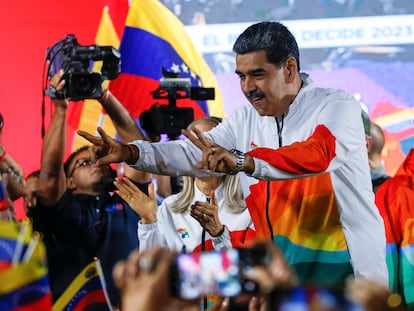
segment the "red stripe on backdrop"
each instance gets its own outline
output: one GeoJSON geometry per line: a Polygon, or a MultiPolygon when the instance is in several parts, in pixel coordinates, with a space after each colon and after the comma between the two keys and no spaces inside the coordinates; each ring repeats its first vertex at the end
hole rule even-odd
{"type": "MultiPolygon", "coordinates": [[[[163,99],[153,99],[151,92],[157,90],[159,86],[159,81],[146,78],[145,77],[122,73],[117,79],[110,82],[109,87],[115,96],[121,100],[123,104],[130,112],[134,118],[138,118],[141,113],[151,108],[155,103],[164,104],[168,104],[168,101],[163,99]],[[139,98],[141,102],[135,102],[135,98],[139,98]]],[[[181,108],[188,107],[192,107],[194,110],[194,119],[205,116],[204,112],[196,102],[190,99],[179,99],[176,106],[181,108]]]]}
{"type": "MultiPolygon", "coordinates": [[[[39,169],[42,139],[41,132],[42,75],[46,53],[46,49],[69,33],[75,34],[81,44],[86,45],[93,44],[102,10],[105,6],[109,6],[109,12],[119,36],[122,36],[128,9],[128,0],[79,0],[63,1],[45,0],[39,1],[25,0],[17,1],[0,1],[0,33],[4,45],[0,59],[0,66],[4,75],[0,95],[0,112],[6,120],[1,139],[10,154],[22,167],[26,176],[33,171],[39,169]]],[[[75,133],[71,124],[70,133],[75,133]]],[[[20,207],[20,203],[16,204],[20,207]]]]}
{"type": "Polygon", "coordinates": [[[52,302],[52,298],[50,294],[44,296],[40,299],[29,304],[13,309],[13,311],[28,311],[39,310],[43,310],[48,311],[46,310],[51,310],[52,302]]]}

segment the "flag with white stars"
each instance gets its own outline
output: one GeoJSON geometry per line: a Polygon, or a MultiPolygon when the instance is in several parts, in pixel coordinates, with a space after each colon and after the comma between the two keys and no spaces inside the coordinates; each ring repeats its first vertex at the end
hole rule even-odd
{"type": "Polygon", "coordinates": [[[137,119],[143,111],[149,110],[154,104],[168,104],[168,100],[154,98],[152,93],[160,87],[160,80],[163,76],[162,68],[171,73],[175,73],[178,78],[184,78],[191,81],[191,87],[204,88],[214,88],[215,96],[214,100],[194,100],[190,98],[178,99],[175,105],[180,108],[189,107],[193,108],[195,119],[208,115],[223,117],[224,113],[221,95],[216,79],[201,54],[196,50],[181,21],[167,8],[157,0],[133,0],[130,6],[120,46],[121,58],[121,73],[118,78],[110,82],[109,88],[130,112],[137,119]]]}
{"type": "Polygon", "coordinates": [[[53,311],[63,311],[88,310],[92,310],[113,311],[107,294],[105,282],[101,266],[99,259],[95,259],[82,270],[80,274],[76,277],[65,291],[53,305],[53,311]]]}

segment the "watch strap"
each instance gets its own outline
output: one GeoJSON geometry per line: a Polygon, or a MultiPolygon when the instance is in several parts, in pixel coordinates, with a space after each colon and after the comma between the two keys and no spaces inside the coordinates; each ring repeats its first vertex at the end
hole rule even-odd
{"type": "Polygon", "coordinates": [[[230,152],[234,155],[236,156],[236,164],[235,168],[231,170],[228,174],[233,175],[234,175],[241,171],[243,167],[245,158],[245,154],[242,152],[236,149],[231,149],[230,152]]]}

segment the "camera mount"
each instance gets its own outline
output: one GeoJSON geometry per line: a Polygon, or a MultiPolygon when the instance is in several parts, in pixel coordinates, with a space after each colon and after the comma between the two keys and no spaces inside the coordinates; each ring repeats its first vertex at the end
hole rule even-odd
{"type": "Polygon", "coordinates": [[[194,110],[191,108],[178,108],[176,105],[177,100],[181,99],[190,98],[196,100],[210,100],[215,98],[214,88],[210,88],[192,87],[190,78],[179,78],[173,73],[168,72],[162,67],[164,77],[160,79],[160,83],[159,88],[152,93],[154,99],[168,99],[168,105],[163,105],[155,104],[148,110],[142,113],[140,117],[140,122],[144,130],[151,132],[157,135],[166,134],[172,140],[177,139],[180,134],[182,129],[186,128],[194,119],[194,110]]]}

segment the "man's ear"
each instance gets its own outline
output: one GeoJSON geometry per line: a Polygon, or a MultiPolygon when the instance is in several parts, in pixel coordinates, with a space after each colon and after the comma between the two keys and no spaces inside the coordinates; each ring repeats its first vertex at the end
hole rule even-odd
{"type": "Polygon", "coordinates": [[[70,177],[66,179],[66,185],[67,189],[72,190],[76,189],[76,184],[73,179],[74,178],[70,177]]]}
{"type": "Polygon", "coordinates": [[[285,77],[288,82],[290,82],[294,81],[294,79],[297,73],[297,63],[295,58],[290,56],[285,62],[284,64],[285,72],[285,77]]]}
{"type": "Polygon", "coordinates": [[[367,152],[370,152],[371,149],[373,144],[373,140],[371,136],[366,134],[365,136],[366,140],[366,144],[367,152]]]}

